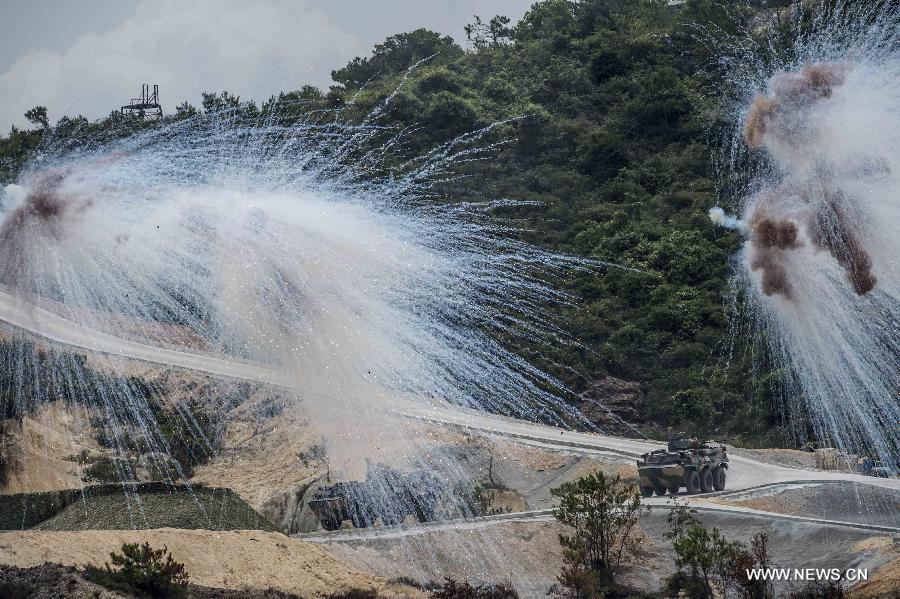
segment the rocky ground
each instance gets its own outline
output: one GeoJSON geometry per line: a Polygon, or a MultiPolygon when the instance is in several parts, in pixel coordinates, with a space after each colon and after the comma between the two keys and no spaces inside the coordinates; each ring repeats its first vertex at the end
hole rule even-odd
{"type": "Polygon", "coordinates": [[[82,486],[83,470],[76,457],[83,452],[92,453],[100,452],[101,448],[91,433],[88,410],[57,401],[43,404],[19,421],[12,420],[0,421],[0,463],[3,467],[3,475],[0,486],[0,493],[7,494],[57,490],[82,486]]]}

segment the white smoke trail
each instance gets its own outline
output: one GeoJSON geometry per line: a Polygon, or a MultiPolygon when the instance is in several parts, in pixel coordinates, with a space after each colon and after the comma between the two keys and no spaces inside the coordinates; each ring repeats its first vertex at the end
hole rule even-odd
{"type": "Polygon", "coordinates": [[[709,210],[709,219],[715,224],[722,227],[730,229],[743,229],[744,225],[743,221],[733,216],[729,215],[720,207],[716,206],[709,210]]]}
{"type": "MultiPolygon", "coordinates": [[[[900,21],[891,4],[841,3],[832,12],[823,4],[804,5],[795,10],[813,10],[816,15],[781,62],[755,64],[735,81],[744,91],[743,109],[735,118],[741,139],[732,146],[732,171],[750,173],[749,190],[742,202],[742,220],[748,238],[741,254],[743,288],[747,290],[757,337],[766,340],[778,367],[787,371],[785,393],[795,412],[808,414],[820,439],[852,452],[873,452],[897,471],[900,454],[900,406],[898,402],[900,350],[900,237],[895,233],[900,217],[900,39],[900,21]],[[757,153],[749,156],[737,147],[744,143],[757,153]]],[[[712,219],[726,226],[738,224],[720,212],[709,212],[712,219]]]]}
{"type": "MultiPolygon", "coordinates": [[[[328,437],[330,452],[341,468],[358,468],[364,459],[401,455],[414,462],[422,441],[410,425],[396,419],[405,402],[449,402],[525,418],[561,422],[573,413],[563,400],[566,387],[496,340],[498,336],[519,340],[533,351],[561,338],[546,308],[569,299],[546,283],[547,277],[590,264],[541,251],[516,240],[505,227],[492,224],[481,205],[443,203],[430,196],[430,181],[447,177],[456,163],[479,158],[491,127],[466,135],[387,174],[397,133],[368,120],[361,125],[283,123],[271,116],[250,118],[239,109],[167,124],[127,138],[73,151],[52,143],[6,190],[6,207],[0,229],[0,281],[48,309],[93,328],[146,343],[179,346],[274,365],[291,375],[298,398],[316,428],[328,437]]],[[[132,390],[114,382],[100,395],[111,424],[140,425],[148,437],[154,437],[153,413],[132,390]]],[[[95,385],[72,380],[69,387],[95,385]]]]}

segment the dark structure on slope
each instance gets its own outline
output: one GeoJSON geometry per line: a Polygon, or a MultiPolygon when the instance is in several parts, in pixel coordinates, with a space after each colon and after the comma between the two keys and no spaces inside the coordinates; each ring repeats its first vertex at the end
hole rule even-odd
{"type": "Polygon", "coordinates": [[[141,119],[148,118],[160,118],[163,114],[159,99],[158,85],[154,84],[151,93],[149,84],[143,84],[140,98],[132,98],[129,104],[121,107],[122,114],[128,116],[141,119]]]}

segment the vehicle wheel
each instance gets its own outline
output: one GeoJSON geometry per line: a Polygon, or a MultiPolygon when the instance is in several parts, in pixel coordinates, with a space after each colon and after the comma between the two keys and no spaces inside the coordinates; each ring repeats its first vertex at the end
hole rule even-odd
{"type": "Polygon", "coordinates": [[[700,476],[700,485],[702,492],[707,493],[713,491],[713,485],[714,483],[712,471],[708,468],[704,468],[700,476]]]}
{"type": "Polygon", "coordinates": [[[654,490],[652,487],[645,487],[641,486],[640,489],[641,495],[646,498],[652,497],[654,490]]]}
{"type": "Polygon", "coordinates": [[[329,519],[324,519],[320,520],[321,525],[325,530],[330,531],[341,529],[342,521],[334,518],[329,519]]]}
{"type": "Polygon", "coordinates": [[[685,475],[685,486],[688,494],[697,494],[700,490],[700,475],[694,470],[690,470],[685,475]]]}
{"type": "Polygon", "coordinates": [[[720,467],[714,471],[713,476],[713,485],[716,491],[721,491],[725,489],[726,479],[726,468],[720,467]]]}
{"type": "Polygon", "coordinates": [[[659,485],[654,487],[654,488],[656,495],[661,497],[665,495],[667,490],[665,486],[661,485],[659,485]]]}

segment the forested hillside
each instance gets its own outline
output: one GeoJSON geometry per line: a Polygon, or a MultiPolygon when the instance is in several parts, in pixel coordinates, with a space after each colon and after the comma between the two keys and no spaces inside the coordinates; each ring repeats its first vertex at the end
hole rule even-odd
{"type": "MultiPolygon", "coordinates": [[[[336,84],[328,92],[307,86],[248,111],[259,114],[288,101],[300,112],[340,108],[340,118],[360,119],[391,94],[396,93],[379,124],[407,128],[405,152],[414,155],[462,134],[505,119],[515,119],[492,132],[491,140],[502,142],[490,158],[459,167],[467,177],[444,184],[438,191],[457,200],[506,199],[527,201],[527,205],[504,210],[503,217],[517,217],[526,237],[547,248],[629,267],[571,274],[563,284],[580,299],[575,308],[558,308],[565,326],[580,343],[562,347],[539,361],[580,393],[599,401],[620,392],[635,399],[632,411],[622,412],[647,433],[663,435],[667,427],[717,436],[750,444],[789,443],[763,356],[755,355],[755,365],[746,339],[730,337],[725,311],[730,256],[740,244],[738,235],[713,226],[706,213],[717,201],[714,168],[722,102],[709,44],[699,42],[698,32],[729,33],[752,17],[709,0],[693,0],[671,8],[665,1],[627,0],[547,0],[534,5],[519,24],[500,17],[473,20],[466,51],[452,39],[424,30],[396,35],[332,74],[336,84]]],[[[14,132],[0,141],[0,179],[11,180],[27,155],[38,145],[44,130],[40,114],[32,113],[35,130],[14,132]]],[[[239,104],[236,96],[208,94],[199,110],[212,111],[239,104]]],[[[54,127],[75,135],[98,125],[67,118],[54,127]]],[[[183,118],[196,109],[184,104],[170,119],[183,118]]]]}

